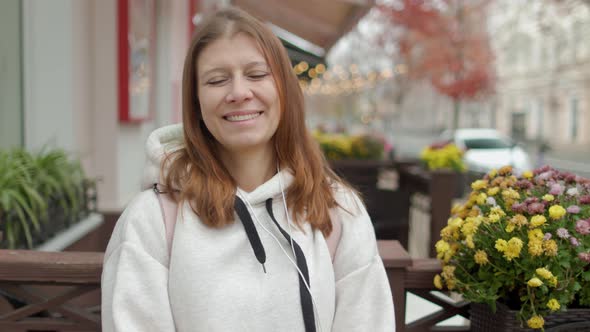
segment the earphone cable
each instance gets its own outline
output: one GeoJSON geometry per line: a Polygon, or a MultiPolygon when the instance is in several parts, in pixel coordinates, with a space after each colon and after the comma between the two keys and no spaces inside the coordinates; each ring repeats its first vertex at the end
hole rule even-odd
{"type": "Polygon", "coordinates": [[[300,269],[290,256],[289,256],[276,236],[261,223],[256,214],[251,204],[242,193],[238,190],[238,196],[244,201],[245,201],[251,211],[255,221],[263,230],[271,236],[277,244],[283,253],[288,259],[291,264],[295,267],[303,282],[309,294],[312,301],[313,306],[314,314],[318,319],[315,319],[319,332],[323,331],[318,313],[317,306],[316,302],[312,293],[309,285],[305,279],[304,275],[300,269]]]}

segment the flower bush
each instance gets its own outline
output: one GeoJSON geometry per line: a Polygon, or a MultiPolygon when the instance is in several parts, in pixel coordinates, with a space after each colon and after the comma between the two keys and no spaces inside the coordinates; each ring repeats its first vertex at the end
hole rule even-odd
{"type": "Polygon", "coordinates": [[[471,302],[488,303],[495,309],[496,300],[519,310],[519,319],[531,328],[542,329],[544,325],[544,316],[573,306],[590,308],[590,180],[568,173],[564,173],[546,166],[533,171],[524,172],[520,177],[513,174],[511,167],[507,166],[497,171],[492,171],[483,178],[472,183],[472,191],[467,202],[453,208],[448,224],[441,232],[441,240],[436,243],[437,256],[442,262],[442,273],[436,276],[434,282],[437,288],[445,287],[460,293],[471,302]]]}
{"type": "Polygon", "coordinates": [[[450,143],[444,143],[440,144],[434,144],[429,146],[422,150],[420,158],[426,165],[429,170],[447,169],[459,172],[465,172],[466,167],[463,161],[463,151],[454,144],[450,143]]]}
{"type": "Polygon", "coordinates": [[[383,137],[372,135],[357,135],[353,136],[342,134],[330,134],[314,132],[314,137],[317,140],[327,159],[332,160],[340,160],[353,159],[368,160],[383,159],[386,153],[388,153],[392,148],[383,137]]]}

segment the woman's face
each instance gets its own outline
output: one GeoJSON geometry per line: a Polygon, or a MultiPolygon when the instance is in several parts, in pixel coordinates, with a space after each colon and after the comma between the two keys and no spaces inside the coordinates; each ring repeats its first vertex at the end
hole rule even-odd
{"type": "Polygon", "coordinates": [[[255,40],[243,33],[239,33],[231,37],[219,39],[206,46],[201,52],[197,60],[197,72],[198,96],[203,120],[207,128],[219,143],[228,151],[235,152],[256,149],[265,149],[272,148],[271,139],[278,126],[280,115],[280,104],[276,85],[269,66],[255,40]]]}

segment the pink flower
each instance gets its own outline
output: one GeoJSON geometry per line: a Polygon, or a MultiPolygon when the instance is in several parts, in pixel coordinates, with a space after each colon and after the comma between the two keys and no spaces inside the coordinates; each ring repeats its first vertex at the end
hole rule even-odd
{"type": "Polygon", "coordinates": [[[543,214],[545,211],[545,207],[543,203],[536,202],[529,205],[528,206],[528,213],[532,215],[535,214],[543,214]]]}
{"type": "Polygon", "coordinates": [[[527,212],[527,205],[524,203],[514,203],[511,208],[512,210],[513,211],[517,213],[523,213],[527,212]]]}
{"type": "Polygon", "coordinates": [[[587,220],[579,220],[576,222],[576,226],[575,228],[576,232],[577,232],[582,235],[586,235],[590,234],[590,222],[587,220]]]}
{"type": "Polygon", "coordinates": [[[577,247],[580,245],[579,241],[574,237],[570,237],[569,239],[572,246],[577,247]]]}
{"type": "Polygon", "coordinates": [[[582,204],[590,204],[590,195],[585,195],[581,197],[580,196],[579,203],[582,204]]]}
{"type": "Polygon", "coordinates": [[[537,179],[546,181],[547,180],[551,179],[553,172],[551,171],[547,171],[542,173],[537,176],[537,179]]]}
{"type": "Polygon", "coordinates": [[[533,184],[528,180],[519,180],[515,185],[517,188],[522,189],[529,189],[533,187],[533,184]]]}
{"type": "Polygon", "coordinates": [[[568,239],[570,236],[568,230],[564,228],[558,228],[556,232],[557,236],[563,239],[568,239]]]}
{"type": "Polygon", "coordinates": [[[574,214],[575,214],[579,213],[581,209],[580,208],[580,207],[576,205],[572,205],[568,207],[566,211],[569,213],[574,214]]]}
{"type": "Polygon", "coordinates": [[[565,188],[558,183],[552,183],[550,189],[549,194],[556,196],[557,195],[562,195],[565,189],[565,188]]]}
{"type": "Polygon", "coordinates": [[[545,234],[543,239],[546,241],[551,239],[552,238],[552,234],[551,233],[547,233],[545,234]]]}
{"type": "Polygon", "coordinates": [[[548,171],[552,169],[551,168],[549,165],[545,165],[539,168],[534,170],[533,173],[533,174],[537,175],[548,171]]]}
{"type": "Polygon", "coordinates": [[[582,252],[584,253],[579,253],[578,256],[579,259],[585,262],[590,263],[590,252],[582,252]]]}
{"type": "Polygon", "coordinates": [[[570,172],[566,172],[562,174],[565,181],[569,183],[577,181],[576,180],[576,175],[570,172]]]}

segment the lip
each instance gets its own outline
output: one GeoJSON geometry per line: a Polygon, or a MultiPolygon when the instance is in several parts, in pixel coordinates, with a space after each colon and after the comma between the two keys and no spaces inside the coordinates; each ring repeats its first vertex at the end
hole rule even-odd
{"type": "Polygon", "coordinates": [[[248,115],[252,114],[263,113],[263,111],[257,110],[250,110],[248,111],[240,111],[230,112],[223,115],[222,117],[227,118],[225,117],[234,116],[248,115]]]}

